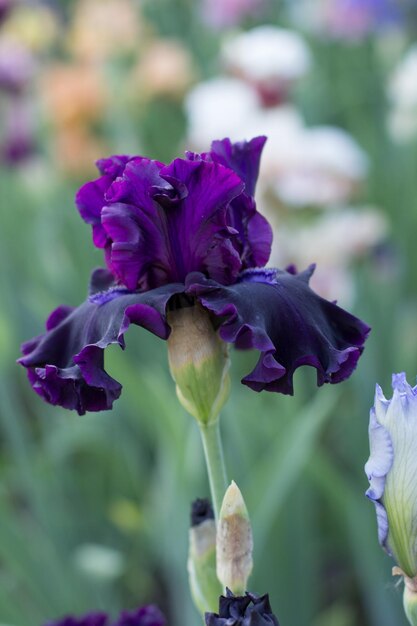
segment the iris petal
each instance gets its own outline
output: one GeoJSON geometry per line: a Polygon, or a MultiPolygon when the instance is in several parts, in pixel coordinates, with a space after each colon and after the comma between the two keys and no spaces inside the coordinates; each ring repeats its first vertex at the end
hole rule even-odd
{"type": "Polygon", "coordinates": [[[18,361],[28,369],[28,377],[34,389],[40,396],[51,404],[77,410],[80,415],[88,411],[97,411],[111,409],[114,400],[119,397],[122,387],[117,381],[108,375],[104,368],[104,349],[111,344],[118,344],[124,349],[124,335],[130,324],[135,324],[143,327],[162,338],[167,338],[170,330],[165,320],[166,304],[171,296],[183,290],[183,285],[172,284],[147,292],[133,292],[115,287],[105,292],[95,294],[80,306],[74,309],[60,307],[50,315],[47,332],[22,346],[23,357],[18,361]]]}
{"type": "Polygon", "coordinates": [[[242,268],[261,267],[267,263],[270,257],[273,233],[269,223],[256,209],[254,198],[255,189],[259,171],[261,154],[267,137],[261,136],[248,141],[232,143],[228,138],[218,141],[213,141],[209,154],[203,155],[233,170],[245,184],[245,191],[232,201],[229,210],[230,223],[238,232],[238,238],[240,245],[239,251],[242,259],[242,268]]]}
{"type": "Polygon", "coordinates": [[[103,249],[108,243],[108,238],[101,224],[101,211],[105,203],[105,194],[117,176],[123,172],[124,168],[130,157],[123,155],[119,155],[97,161],[97,165],[102,175],[98,178],[83,185],[76,194],[76,204],[81,216],[86,223],[91,224],[93,233],[93,241],[96,246],[103,249]]]}
{"type": "Polygon", "coordinates": [[[369,330],[368,326],[336,305],[321,298],[309,288],[308,283],[312,270],[294,275],[277,269],[274,281],[270,277],[270,270],[260,271],[256,280],[256,272],[248,272],[246,280],[244,273],[239,283],[227,286],[222,286],[198,273],[189,274],[186,283],[186,293],[195,297],[217,318],[220,324],[219,333],[224,341],[235,344],[238,349],[258,349],[261,353],[258,362],[253,371],[241,381],[256,391],[264,390],[293,394],[293,372],[302,365],[309,365],[317,368],[317,384],[341,382],[351,374],[363,350],[363,345],[369,330]]]}

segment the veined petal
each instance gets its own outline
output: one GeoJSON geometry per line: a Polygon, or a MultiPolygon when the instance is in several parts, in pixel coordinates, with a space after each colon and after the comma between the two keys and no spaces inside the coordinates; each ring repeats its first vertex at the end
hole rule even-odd
{"type": "Polygon", "coordinates": [[[198,273],[189,274],[186,281],[186,293],[195,297],[218,319],[220,336],[225,341],[234,344],[237,349],[256,349],[261,352],[259,360],[253,371],[241,381],[256,391],[266,390],[293,394],[293,373],[300,365],[309,365],[317,368],[317,384],[341,382],[351,374],[363,349],[363,345],[369,330],[368,326],[336,305],[321,298],[309,288],[308,283],[312,270],[294,275],[284,271],[266,270],[243,272],[240,282],[224,287],[198,273]]]}
{"type": "Polygon", "coordinates": [[[22,346],[23,357],[18,361],[28,369],[28,377],[34,389],[43,399],[52,404],[75,410],[81,415],[88,411],[97,411],[111,409],[114,400],[119,397],[122,387],[117,381],[108,375],[104,368],[104,350],[108,345],[116,343],[124,349],[124,335],[130,324],[135,324],[143,327],[165,340],[170,332],[165,319],[166,304],[171,296],[184,290],[183,285],[171,284],[148,292],[133,292],[117,287],[111,288],[104,292],[98,292],[77,308],[61,307],[52,313],[48,320],[47,332],[22,346]]]}

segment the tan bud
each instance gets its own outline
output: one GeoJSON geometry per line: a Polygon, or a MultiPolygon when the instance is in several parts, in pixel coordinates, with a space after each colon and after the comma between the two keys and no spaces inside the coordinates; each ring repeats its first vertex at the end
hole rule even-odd
{"type": "Polygon", "coordinates": [[[217,575],[222,584],[236,594],[241,596],[247,588],[247,581],[252,570],[253,564],[252,556],[253,548],[252,530],[247,509],[240,491],[233,480],[224,497],[218,521],[216,550],[217,560],[217,575]]]}

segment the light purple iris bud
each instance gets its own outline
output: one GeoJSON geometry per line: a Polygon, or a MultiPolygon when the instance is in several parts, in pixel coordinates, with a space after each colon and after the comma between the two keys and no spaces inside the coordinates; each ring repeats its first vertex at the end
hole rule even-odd
{"type": "Polygon", "coordinates": [[[417,575],[417,387],[410,387],[404,373],[394,374],[392,378],[393,396],[390,401],[385,398],[380,387],[376,387],[375,402],[370,414],[369,436],[370,442],[370,456],[364,468],[371,486],[366,493],[367,497],[375,503],[376,508],[379,542],[395,559],[402,570],[410,579],[417,575]]]}

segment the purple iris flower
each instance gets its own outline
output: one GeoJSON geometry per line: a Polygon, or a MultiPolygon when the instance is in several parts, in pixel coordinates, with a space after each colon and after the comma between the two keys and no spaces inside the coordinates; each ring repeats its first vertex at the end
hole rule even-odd
{"type": "Polygon", "coordinates": [[[110,622],[109,616],[105,613],[90,613],[81,617],[68,616],[53,622],[49,622],[44,626],[166,626],[166,621],[159,609],[153,605],[148,605],[132,611],[123,611],[115,622],[110,622]]]}
{"type": "Polygon", "coordinates": [[[0,27],[2,24],[6,19],[11,11],[12,7],[12,0],[0,0],[0,27]]]}
{"type": "Polygon", "coordinates": [[[206,613],[205,618],[206,626],[279,626],[279,623],[270,606],[268,594],[261,596],[252,593],[246,592],[245,596],[235,596],[228,588],[225,596],[221,596],[219,600],[219,613],[206,613]]]}
{"type": "Polygon", "coordinates": [[[364,36],[372,32],[376,31],[399,24],[405,18],[404,14],[404,8],[400,8],[400,3],[396,0],[334,0],[328,7],[328,17],[330,29],[335,36],[348,37],[355,38],[364,36]]]}
{"type": "Polygon", "coordinates": [[[35,391],[49,403],[76,410],[80,413],[109,409],[121,392],[121,384],[106,373],[104,366],[104,349],[115,342],[124,348],[124,334],[131,324],[140,325],[165,340],[171,331],[166,319],[167,309],[199,303],[208,313],[222,340],[240,349],[257,349],[260,353],[257,365],[241,382],[258,391],[265,390],[293,394],[293,372],[303,364],[317,368],[317,384],[340,382],[353,373],[370,327],[336,305],[319,297],[307,286],[314,267],[300,273],[265,268],[270,253],[272,234],[270,225],[256,210],[254,194],[265,137],[257,137],[248,142],[232,144],[229,139],[213,142],[211,151],[200,155],[189,153],[167,165],[142,157],[115,156],[97,162],[101,176],[83,186],[75,198],[82,218],[92,226],[94,245],[103,249],[107,268],[93,271],[88,299],[78,308],[62,306],[52,312],[46,323],[47,332],[23,344],[20,363],[28,369],[29,379],[35,391]]]}

